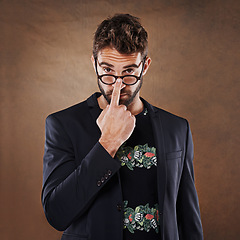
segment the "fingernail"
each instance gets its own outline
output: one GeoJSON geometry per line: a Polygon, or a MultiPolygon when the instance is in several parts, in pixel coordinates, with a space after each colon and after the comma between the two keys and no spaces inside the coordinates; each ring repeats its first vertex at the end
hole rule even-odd
{"type": "Polygon", "coordinates": [[[119,82],[117,83],[121,82],[121,80],[119,77],[116,82],[119,82]]]}

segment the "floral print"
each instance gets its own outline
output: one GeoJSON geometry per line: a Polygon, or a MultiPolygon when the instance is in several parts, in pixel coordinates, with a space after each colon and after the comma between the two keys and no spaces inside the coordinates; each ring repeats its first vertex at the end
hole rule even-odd
{"type": "Polygon", "coordinates": [[[136,230],[144,231],[149,232],[152,227],[155,231],[157,234],[159,231],[159,219],[158,204],[155,204],[154,207],[150,208],[148,203],[145,206],[141,205],[136,207],[135,210],[133,208],[127,207],[128,203],[128,201],[124,201],[124,228],[129,230],[132,234],[136,230]]]}
{"type": "Polygon", "coordinates": [[[134,170],[134,167],[144,168],[149,169],[153,166],[157,166],[156,150],[157,149],[153,147],[149,147],[148,144],[142,145],[138,145],[133,148],[128,146],[125,146],[125,144],[120,147],[120,148],[117,153],[117,158],[121,161],[121,165],[124,166],[126,165],[130,170],[134,170]]]}

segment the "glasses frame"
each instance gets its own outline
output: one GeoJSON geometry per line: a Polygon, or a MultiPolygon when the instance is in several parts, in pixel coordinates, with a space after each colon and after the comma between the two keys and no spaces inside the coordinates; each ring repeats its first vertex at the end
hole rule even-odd
{"type": "Polygon", "coordinates": [[[118,76],[110,74],[107,74],[99,75],[97,68],[97,58],[95,58],[95,68],[98,79],[104,84],[107,85],[111,85],[115,84],[117,79],[120,78],[122,79],[123,84],[128,85],[132,85],[136,84],[139,80],[141,80],[143,73],[144,68],[146,59],[146,55],[141,61],[139,65],[142,63],[143,63],[142,65],[142,69],[140,75],[141,76],[130,75],[118,76]],[[103,82],[102,77],[104,77],[105,76],[110,76],[115,78],[115,81],[112,83],[107,83],[103,82]],[[136,78],[136,82],[131,84],[128,84],[124,82],[124,78],[126,77],[134,77],[136,78]]]}

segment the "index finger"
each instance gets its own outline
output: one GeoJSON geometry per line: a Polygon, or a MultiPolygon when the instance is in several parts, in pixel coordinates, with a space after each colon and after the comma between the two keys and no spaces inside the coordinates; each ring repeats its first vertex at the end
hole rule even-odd
{"type": "Polygon", "coordinates": [[[112,96],[110,106],[118,106],[119,104],[120,95],[121,87],[121,80],[119,79],[118,78],[114,86],[114,88],[112,94],[112,96]]]}

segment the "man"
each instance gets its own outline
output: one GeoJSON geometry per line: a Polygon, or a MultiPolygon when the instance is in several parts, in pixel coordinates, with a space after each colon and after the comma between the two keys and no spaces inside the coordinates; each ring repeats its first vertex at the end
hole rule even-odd
{"type": "Polygon", "coordinates": [[[203,239],[198,200],[194,182],[193,163],[193,146],[190,128],[186,120],[153,106],[139,96],[139,92],[145,75],[152,61],[147,55],[147,33],[136,17],[126,14],[120,14],[105,20],[99,25],[94,37],[92,62],[97,75],[97,81],[101,93],[95,93],[85,101],[49,116],[46,121],[46,138],[44,159],[42,201],[46,217],[51,225],[58,230],[63,231],[62,240],[108,240],[149,239],[178,240],[176,239],[195,240],[203,239]]]}

